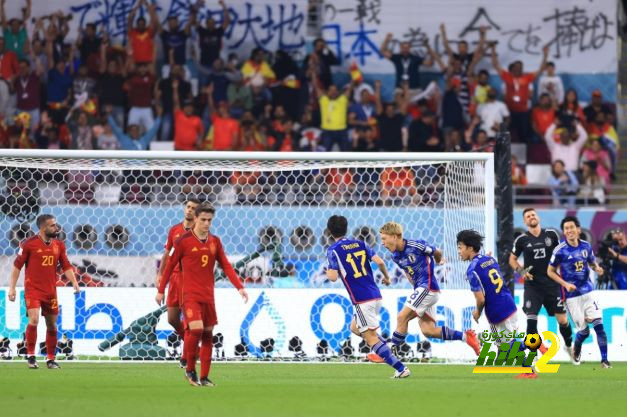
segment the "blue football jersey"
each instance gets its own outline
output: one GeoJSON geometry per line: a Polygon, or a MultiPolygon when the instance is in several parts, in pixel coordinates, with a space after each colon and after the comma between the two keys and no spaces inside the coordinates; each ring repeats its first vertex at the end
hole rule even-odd
{"type": "Polygon", "coordinates": [[[574,284],[577,288],[574,292],[562,291],[566,298],[573,298],[591,292],[594,288],[589,276],[591,274],[587,263],[594,263],[596,259],[591,246],[589,242],[580,239],[578,244],[575,248],[565,241],[561,243],[555,249],[550,260],[549,264],[556,268],[559,266],[559,273],[562,279],[569,283],[574,284]]]}
{"type": "Polygon", "coordinates": [[[372,258],[375,254],[373,250],[362,241],[353,239],[343,238],[331,245],[327,251],[328,268],[338,271],[344,285],[349,293],[353,304],[358,304],[373,300],[381,299],[381,293],[375,281],[371,265],[372,258]]]}
{"type": "Polygon", "coordinates": [[[516,312],[517,308],[511,293],[503,280],[497,260],[490,256],[478,254],[472,260],[467,270],[467,279],[473,292],[483,291],[485,302],[485,314],[490,324],[497,324],[503,321],[516,312]]]}
{"type": "Polygon", "coordinates": [[[392,255],[393,261],[405,271],[409,274],[412,279],[414,288],[421,287],[427,288],[431,291],[439,291],[439,286],[434,274],[435,262],[433,255],[437,249],[423,240],[412,240],[404,239],[405,245],[403,251],[395,251],[392,255]]]}

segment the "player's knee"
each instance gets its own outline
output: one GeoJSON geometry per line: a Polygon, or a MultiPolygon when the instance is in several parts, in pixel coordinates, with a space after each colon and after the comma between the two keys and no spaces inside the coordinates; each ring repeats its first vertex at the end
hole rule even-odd
{"type": "Polygon", "coordinates": [[[33,316],[29,315],[28,320],[28,324],[32,326],[37,326],[39,323],[39,316],[37,315],[35,316],[34,314],[33,316]]]}

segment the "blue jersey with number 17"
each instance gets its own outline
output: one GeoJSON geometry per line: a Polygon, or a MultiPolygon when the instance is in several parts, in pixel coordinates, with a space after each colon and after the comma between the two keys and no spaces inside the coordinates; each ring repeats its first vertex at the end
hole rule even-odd
{"type": "Polygon", "coordinates": [[[477,254],[472,260],[467,270],[467,279],[473,292],[483,292],[485,300],[485,313],[489,323],[493,324],[497,324],[505,320],[515,313],[517,309],[513,298],[502,277],[498,263],[493,257],[481,254],[477,254]]]}
{"type": "Polygon", "coordinates": [[[349,293],[353,304],[358,304],[373,300],[382,299],[380,291],[374,279],[371,264],[372,258],[375,254],[373,250],[362,241],[353,239],[342,238],[329,247],[327,254],[328,268],[338,271],[344,285],[349,293]]]}

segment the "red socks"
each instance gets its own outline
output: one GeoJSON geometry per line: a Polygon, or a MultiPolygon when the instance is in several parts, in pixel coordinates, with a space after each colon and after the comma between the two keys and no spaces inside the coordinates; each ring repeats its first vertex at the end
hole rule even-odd
{"type": "Polygon", "coordinates": [[[185,333],[184,348],[184,356],[187,360],[187,365],[186,369],[188,373],[195,370],[197,357],[198,353],[198,345],[203,333],[203,329],[190,329],[185,333]]]}
{"type": "MultiPolygon", "coordinates": [[[[182,342],[184,342],[186,337],[186,331],[184,323],[181,323],[175,331],[176,331],[182,342]]],[[[181,359],[185,359],[186,357],[184,347],[184,345],[182,350],[181,348],[181,359]]]]}
{"type": "Polygon", "coordinates": [[[31,325],[30,324],[26,326],[25,339],[27,352],[27,356],[34,356],[35,354],[37,334],[37,326],[31,325]]]}
{"type": "Polygon", "coordinates": [[[208,377],[210,370],[212,357],[213,337],[212,331],[205,331],[202,335],[202,345],[200,351],[200,359],[201,363],[200,378],[204,378],[208,377]]]}
{"type": "Polygon", "coordinates": [[[56,356],[57,338],[57,330],[48,330],[46,334],[46,342],[47,360],[54,360],[56,356]]]}

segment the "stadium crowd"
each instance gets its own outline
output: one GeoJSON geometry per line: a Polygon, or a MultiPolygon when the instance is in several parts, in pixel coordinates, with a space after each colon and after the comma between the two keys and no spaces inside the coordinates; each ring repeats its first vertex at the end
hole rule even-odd
{"type": "MultiPolygon", "coordinates": [[[[368,84],[356,64],[351,67],[349,84],[342,86],[335,84],[331,69],[340,62],[322,39],[315,39],[312,50],[301,64],[281,49],[272,54],[257,47],[246,57],[222,51],[223,38],[230,23],[227,5],[220,0],[224,13],[220,23],[210,18],[200,23],[193,5],[189,20],[183,24],[174,15],[161,22],[152,3],[139,0],[130,14],[125,45],[114,43],[101,28],[88,23],[77,33],[70,33],[70,15],[31,16],[31,0],[27,0],[22,16],[5,16],[5,0],[0,1],[0,22],[3,34],[0,41],[0,147],[11,148],[135,150],[150,149],[153,141],[173,141],[174,150],[239,151],[319,151],[456,152],[491,151],[501,123],[508,124],[514,142],[527,144],[526,163],[551,163],[553,168],[549,184],[556,204],[605,203],[607,191],[616,171],[619,143],[615,127],[615,104],[605,102],[599,90],[591,91],[591,102],[584,106],[574,89],[565,89],[554,63],[548,61],[549,49],[545,47],[541,66],[527,72],[522,62],[500,63],[494,42],[488,41],[484,28],[474,52],[465,41],[458,41],[454,51],[443,23],[440,28],[446,56],[442,58],[425,42],[425,57],[411,50],[409,43],[401,42],[397,52],[391,46],[392,34],[387,34],[380,51],[395,67],[395,89],[391,100],[383,101],[381,83],[368,84]],[[425,83],[421,73],[429,66],[442,73],[438,80],[425,83]],[[480,68],[480,58],[491,57],[492,68],[480,68]],[[491,81],[488,69],[495,70],[502,82],[491,81]]],[[[403,169],[381,174],[392,184],[416,184],[415,173],[403,169]]],[[[354,175],[333,172],[326,181],[337,187],[350,186],[354,175]]],[[[512,174],[515,185],[526,185],[524,168],[515,163],[512,174]]]]}

